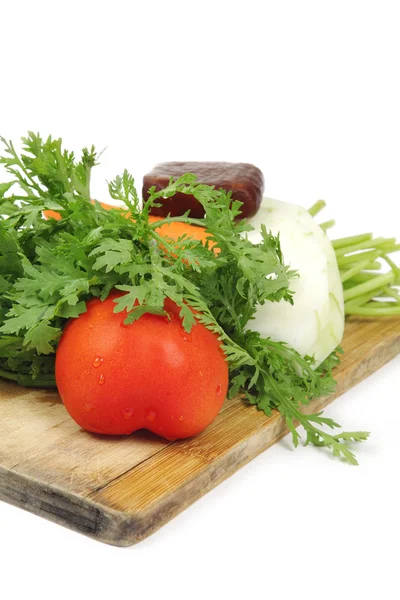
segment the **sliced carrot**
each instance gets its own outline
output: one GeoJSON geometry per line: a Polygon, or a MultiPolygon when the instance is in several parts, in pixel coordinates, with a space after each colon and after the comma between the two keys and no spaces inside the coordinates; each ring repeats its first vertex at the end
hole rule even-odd
{"type": "Polygon", "coordinates": [[[62,219],[61,215],[57,212],[52,210],[46,210],[42,212],[43,216],[46,220],[52,218],[58,221],[62,219]]]}
{"type": "MultiPolygon", "coordinates": [[[[200,241],[205,245],[212,238],[206,231],[204,227],[187,224],[183,222],[176,221],[172,223],[163,225],[155,230],[163,237],[168,237],[176,240],[180,238],[184,235],[200,241]]],[[[155,222],[162,219],[161,217],[149,216],[149,222],[155,222]]],[[[214,245],[211,241],[210,246],[214,245]]]]}

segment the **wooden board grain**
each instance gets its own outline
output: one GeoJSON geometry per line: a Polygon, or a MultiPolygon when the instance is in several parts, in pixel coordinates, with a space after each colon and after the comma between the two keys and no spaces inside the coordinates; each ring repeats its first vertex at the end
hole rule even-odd
{"type": "MultiPolygon", "coordinates": [[[[140,432],[123,438],[96,436],[83,431],[69,418],[56,392],[43,390],[28,390],[0,379],[0,499],[6,501],[102,541],[121,546],[134,544],[147,536],[287,433],[284,421],[278,414],[267,417],[238,398],[226,402],[220,414],[205,432],[193,439],[171,443],[146,432],[140,432]]],[[[336,369],[337,389],[334,395],[316,400],[308,408],[313,411],[322,408],[400,353],[400,318],[385,318],[377,320],[352,319],[347,323],[343,345],[345,352],[340,366],[336,369]]]]}

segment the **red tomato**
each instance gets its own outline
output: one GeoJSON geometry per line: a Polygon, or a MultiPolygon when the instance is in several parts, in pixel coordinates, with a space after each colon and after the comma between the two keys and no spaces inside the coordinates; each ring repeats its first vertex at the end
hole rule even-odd
{"type": "Polygon", "coordinates": [[[103,302],[96,298],[87,303],[87,312],[67,323],[56,353],[56,380],[60,395],[70,415],[83,428],[92,432],[106,434],[126,434],[144,428],[169,439],[187,438],[204,430],[217,415],[224,401],[228,385],[228,366],[217,337],[200,323],[196,323],[189,335],[183,329],[177,305],[167,299],[164,309],[170,314],[170,321],[165,317],[145,314],[131,325],[124,325],[126,312],[114,313],[114,299],[122,294],[114,292],[103,302]]]}

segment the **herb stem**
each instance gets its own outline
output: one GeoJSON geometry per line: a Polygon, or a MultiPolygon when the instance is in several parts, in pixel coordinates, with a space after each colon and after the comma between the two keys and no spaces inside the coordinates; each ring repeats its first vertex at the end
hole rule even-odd
{"type": "Polygon", "coordinates": [[[344,291],[344,301],[349,300],[367,292],[378,289],[389,284],[393,283],[394,279],[394,273],[390,272],[376,277],[375,278],[355,286],[355,287],[348,289],[344,291]]]}
{"type": "Polygon", "coordinates": [[[337,259],[337,263],[339,268],[349,264],[353,264],[355,260],[364,260],[368,259],[368,261],[374,261],[382,255],[382,252],[379,250],[370,250],[361,252],[356,255],[352,255],[340,256],[337,259]]]}
{"type": "Polygon", "coordinates": [[[335,225],[335,220],[331,220],[324,222],[319,225],[321,229],[322,229],[325,231],[330,228],[334,227],[335,225]]]}
{"type": "Polygon", "coordinates": [[[368,260],[362,260],[357,263],[351,268],[350,269],[345,271],[341,271],[341,279],[342,283],[352,278],[356,275],[361,271],[367,268],[370,263],[368,260]]]}
{"type": "Polygon", "coordinates": [[[204,227],[204,219],[198,218],[191,218],[187,216],[183,215],[184,216],[170,217],[166,217],[158,221],[149,224],[150,229],[156,229],[162,226],[175,222],[181,222],[198,226],[204,227]]]}
{"type": "Polygon", "coordinates": [[[375,289],[367,293],[363,294],[356,297],[349,301],[345,302],[345,312],[347,312],[347,309],[352,307],[363,306],[365,305],[374,298],[382,295],[382,291],[376,291],[375,289]]]}
{"type": "Polygon", "coordinates": [[[388,287],[384,289],[384,293],[388,296],[390,296],[397,300],[399,303],[400,301],[400,295],[394,288],[388,287]]]}
{"type": "Polygon", "coordinates": [[[398,302],[395,300],[391,301],[372,301],[367,303],[366,307],[375,308],[395,308],[396,306],[400,306],[400,302],[398,302]]]}
{"type": "Polygon", "coordinates": [[[323,200],[318,200],[317,202],[312,205],[308,211],[309,212],[311,216],[315,217],[317,215],[326,207],[326,202],[323,200]]]}
{"type": "Polygon", "coordinates": [[[367,240],[371,240],[373,237],[372,233],[368,233],[359,235],[341,238],[332,241],[333,248],[336,249],[356,244],[367,240]]]}
{"type": "Polygon", "coordinates": [[[357,284],[360,284],[373,279],[381,275],[379,274],[381,273],[367,272],[360,272],[359,274],[355,275],[351,278],[351,281],[346,282],[349,283],[353,286],[357,284]]]}
{"type": "Polygon", "coordinates": [[[385,245],[390,247],[395,246],[396,242],[396,238],[385,238],[381,237],[376,239],[368,240],[354,244],[350,245],[339,248],[335,251],[337,257],[356,252],[366,249],[375,249],[380,246],[385,245]]]}
{"type": "MultiPolygon", "coordinates": [[[[366,262],[366,266],[364,268],[365,270],[372,271],[378,271],[381,267],[381,263],[377,260],[372,261],[366,262]]],[[[360,261],[356,261],[353,263],[349,263],[344,266],[349,269],[359,264],[360,261]]],[[[343,270],[343,266],[341,270],[342,272],[343,270]]]]}
{"type": "Polygon", "coordinates": [[[383,308],[370,307],[367,305],[365,306],[351,306],[346,308],[346,313],[349,315],[354,315],[375,317],[380,316],[387,316],[400,315],[400,306],[395,304],[392,308],[387,307],[383,308]]]}

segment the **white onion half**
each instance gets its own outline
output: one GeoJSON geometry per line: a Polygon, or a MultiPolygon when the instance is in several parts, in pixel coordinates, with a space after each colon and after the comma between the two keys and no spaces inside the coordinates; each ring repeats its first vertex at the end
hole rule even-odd
{"type": "Polygon", "coordinates": [[[299,206],[265,197],[259,211],[249,222],[256,229],[248,233],[249,240],[256,244],[261,241],[261,224],[275,235],[279,235],[285,263],[298,272],[299,277],[290,281],[290,289],[294,291],[294,305],[284,302],[275,303],[267,302],[258,308],[255,319],[249,322],[249,328],[260,332],[263,337],[269,337],[275,341],[283,341],[303,355],[314,356],[317,366],[338,346],[342,339],[344,330],[344,310],[343,289],[335,254],[331,243],[325,233],[306,210],[299,206]]]}

